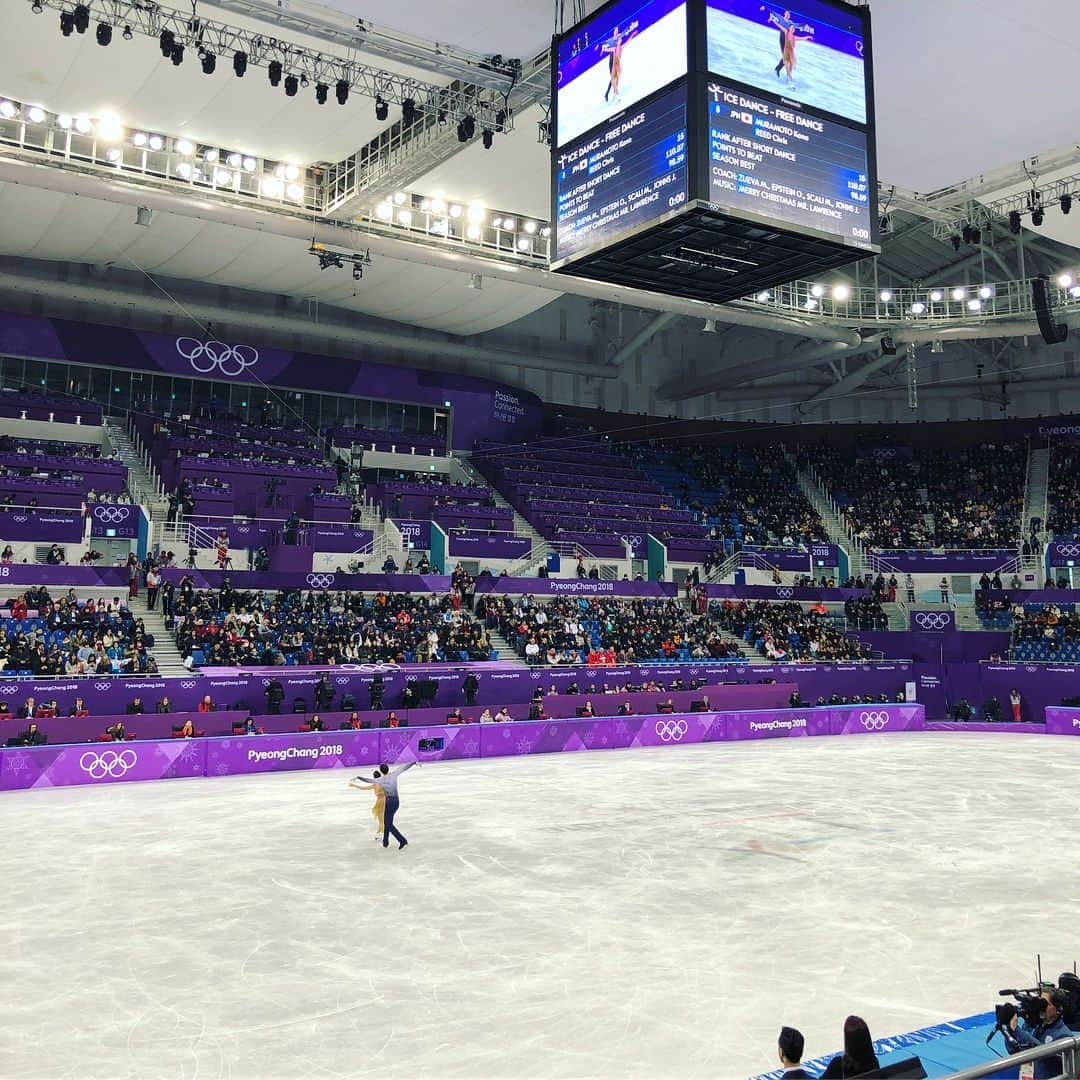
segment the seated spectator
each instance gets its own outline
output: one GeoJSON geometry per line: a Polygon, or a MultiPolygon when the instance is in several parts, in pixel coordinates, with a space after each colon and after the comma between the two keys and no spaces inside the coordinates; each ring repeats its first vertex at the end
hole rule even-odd
{"type": "Polygon", "coordinates": [[[879,1068],[879,1063],[875,1053],[872,1040],[865,1019],[852,1015],[847,1017],[844,1023],[844,1052],[832,1059],[826,1069],[821,1075],[821,1080],[845,1080],[850,1077],[856,1077],[879,1068]]]}
{"type": "Polygon", "coordinates": [[[191,738],[194,734],[194,729],[193,724],[190,718],[186,718],[180,726],[178,730],[180,735],[185,738],[191,738]]]}
{"type": "Polygon", "coordinates": [[[494,721],[493,715],[488,707],[484,707],[480,715],[479,720],[480,723],[489,723],[494,721]]]}
{"type": "Polygon", "coordinates": [[[401,726],[401,721],[392,709],[388,714],[382,725],[385,728],[396,728],[401,726]]]}
{"type": "Polygon", "coordinates": [[[214,706],[212,702],[211,696],[207,693],[199,703],[196,710],[201,713],[209,713],[213,711],[214,706]]]}
{"type": "Polygon", "coordinates": [[[676,711],[672,699],[668,698],[666,701],[658,702],[656,706],[657,713],[662,714],[672,714],[676,711]]]}
{"type": "Polygon", "coordinates": [[[172,710],[171,702],[168,696],[164,695],[157,703],[155,707],[155,712],[158,714],[169,714],[172,710]]]}
{"type": "Polygon", "coordinates": [[[460,707],[456,707],[446,718],[446,722],[450,724],[460,724],[465,722],[460,707]]]}
{"type": "Polygon", "coordinates": [[[136,696],[128,705],[125,711],[127,715],[140,715],[144,713],[144,708],[140,697],[136,696]]]}
{"type": "Polygon", "coordinates": [[[619,706],[618,713],[619,716],[630,716],[634,715],[633,708],[630,701],[626,701],[621,705],[619,706]]]}
{"type": "Polygon", "coordinates": [[[783,1072],[781,1080],[809,1080],[811,1074],[802,1069],[801,1063],[804,1046],[804,1036],[796,1029],[786,1026],[781,1029],[778,1041],[778,1055],[783,1072]]]}
{"type": "Polygon", "coordinates": [[[359,717],[358,712],[353,711],[347,721],[349,729],[358,730],[363,727],[363,723],[359,717]]]}
{"type": "Polygon", "coordinates": [[[111,726],[106,729],[105,734],[109,735],[113,741],[124,741],[126,738],[126,729],[122,721],[118,719],[111,726]]]}
{"type": "Polygon", "coordinates": [[[594,708],[591,701],[587,699],[583,706],[580,710],[579,715],[584,718],[591,718],[595,717],[594,708]]]}
{"type": "Polygon", "coordinates": [[[25,731],[16,737],[18,741],[17,745],[28,746],[38,746],[47,744],[47,739],[44,733],[40,731],[36,723],[31,722],[25,731]]]}
{"type": "Polygon", "coordinates": [[[69,717],[84,717],[90,715],[82,697],[78,696],[68,713],[69,717]]]}
{"type": "Polygon", "coordinates": [[[256,725],[253,717],[249,715],[244,722],[244,735],[253,735],[258,733],[256,725]]]}
{"type": "Polygon", "coordinates": [[[36,702],[34,697],[32,696],[26,698],[23,706],[19,708],[17,715],[19,719],[30,719],[34,718],[36,711],[36,702]]]}
{"type": "Polygon", "coordinates": [[[496,714],[494,718],[494,722],[508,722],[512,721],[512,717],[509,712],[507,707],[503,706],[496,714]]]}
{"type": "Polygon", "coordinates": [[[318,713],[312,715],[308,723],[312,732],[321,732],[325,730],[323,721],[322,720],[318,713]]]}

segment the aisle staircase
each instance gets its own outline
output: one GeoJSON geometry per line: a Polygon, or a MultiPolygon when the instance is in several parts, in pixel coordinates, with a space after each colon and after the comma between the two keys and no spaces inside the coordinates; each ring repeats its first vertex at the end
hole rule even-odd
{"type": "Polygon", "coordinates": [[[499,663],[517,667],[522,667],[526,666],[524,659],[520,657],[498,628],[487,631],[493,647],[497,651],[499,663]]]}
{"type": "Polygon", "coordinates": [[[160,599],[156,608],[152,611],[147,608],[145,593],[141,593],[139,597],[131,606],[136,615],[143,619],[146,630],[154,636],[155,644],[152,652],[158,666],[159,674],[167,676],[178,676],[189,674],[183,663],[183,659],[176,645],[175,635],[166,628],[164,617],[161,610],[160,599]]]}
{"type": "Polygon", "coordinates": [[[849,556],[849,568],[852,576],[863,576],[874,571],[867,552],[844,522],[840,510],[824,486],[810,470],[798,470],[794,457],[788,452],[787,457],[795,469],[799,484],[805,496],[821,518],[830,542],[845,549],[849,556]]]}
{"type": "MultiPolygon", "coordinates": [[[[1047,529],[1048,511],[1048,491],[1050,460],[1050,450],[1044,447],[1039,449],[1029,448],[1025,488],[1025,495],[1020,526],[1021,544],[1030,532],[1030,522],[1033,517],[1039,517],[1043,523],[1039,534],[1044,543],[1050,539],[1047,529]]],[[[1043,560],[1041,556],[1023,556],[1017,549],[1022,573],[1034,573],[1037,580],[1041,582],[1043,575],[1043,560]]]]}
{"type": "Polygon", "coordinates": [[[109,444],[117,450],[120,459],[128,471],[127,486],[133,500],[147,508],[152,523],[165,523],[168,511],[168,500],[162,495],[161,485],[153,466],[149,464],[149,458],[128,432],[122,418],[106,417],[104,423],[109,444]]]}
{"type": "MultiPolygon", "coordinates": [[[[452,459],[450,476],[452,480],[457,480],[486,487],[491,493],[496,506],[503,508],[511,508],[513,512],[513,531],[517,536],[530,538],[532,549],[547,545],[548,541],[505,498],[497,488],[486,479],[472,463],[466,455],[458,455],[452,459]]],[[[543,561],[542,556],[536,559],[537,563],[543,561]]]]}

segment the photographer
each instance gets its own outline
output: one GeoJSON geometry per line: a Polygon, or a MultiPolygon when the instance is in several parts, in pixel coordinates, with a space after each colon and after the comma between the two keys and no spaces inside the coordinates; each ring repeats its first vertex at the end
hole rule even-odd
{"type": "MultiPolygon", "coordinates": [[[[1073,1034],[1063,1021],[1061,1014],[1067,1004],[1065,991],[1057,989],[1042,990],[1041,997],[1046,1006],[1033,1011],[1024,1010],[1023,1022],[1018,1024],[1019,1010],[1014,1011],[1008,1022],[1009,1031],[1005,1034],[1007,1049],[1012,1053],[1049,1043],[1064,1038],[1069,1038],[1073,1034]]],[[[1060,1057],[1048,1057],[1035,1062],[1034,1080],[1048,1080],[1061,1074],[1062,1065],[1060,1057]]]]}

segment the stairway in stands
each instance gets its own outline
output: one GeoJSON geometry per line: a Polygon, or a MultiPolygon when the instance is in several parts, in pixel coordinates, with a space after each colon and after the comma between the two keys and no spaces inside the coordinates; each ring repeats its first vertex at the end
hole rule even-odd
{"type": "Polygon", "coordinates": [[[789,452],[788,459],[797,470],[796,474],[800,487],[808,500],[820,516],[831,543],[841,547],[848,552],[850,573],[854,576],[863,576],[872,572],[872,568],[862,546],[846,526],[827,491],[810,472],[797,469],[795,458],[789,452]]]}
{"type": "Polygon", "coordinates": [[[152,652],[161,675],[176,676],[188,673],[183,663],[183,659],[177,647],[174,634],[166,629],[164,618],[162,614],[160,604],[152,611],[147,608],[145,594],[141,593],[138,599],[131,604],[134,615],[143,619],[146,630],[154,636],[155,644],[152,652]]]}
{"type": "MultiPolygon", "coordinates": [[[[1042,520],[1042,526],[1039,536],[1044,542],[1050,538],[1047,531],[1048,511],[1048,495],[1050,460],[1050,450],[1044,447],[1030,450],[1028,456],[1024,503],[1020,525],[1020,533],[1021,541],[1029,535],[1031,518],[1038,517],[1042,520]]],[[[1037,580],[1041,581],[1043,576],[1043,559],[1039,556],[1025,556],[1020,555],[1021,572],[1035,573],[1037,580]]]]}
{"type": "Polygon", "coordinates": [[[128,470],[128,490],[134,501],[146,507],[153,522],[162,524],[167,519],[168,501],[160,494],[158,481],[145,466],[138,450],[124,426],[123,420],[115,418],[105,418],[105,425],[109,442],[117,451],[121,461],[128,470]]]}
{"type": "Polygon", "coordinates": [[[515,650],[498,629],[488,631],[493,648],[498,652],[499,662],[519,667],[526,666],[523,658],[519,656],[515,650]]]}
{"type": "Polygon", "coordinates": [[[748,665],[755,666],[766,666],[770,664],[769,659],[761,654],[742,638],[718,627],[714,628],[719,637],[731,647],[735,649],[748,665]]]}
{"type": "Polygon", "coordinates": [[[533,549],[546,546],[548,542],[504,497],[494,485],[484,477],[466,455],[457,455],[452,462],[450,475],[452,480],[459,480],[489,488],[496,506],[511,508],[513,512],[514,532],[517,536],[529,537],[533,549]]]}

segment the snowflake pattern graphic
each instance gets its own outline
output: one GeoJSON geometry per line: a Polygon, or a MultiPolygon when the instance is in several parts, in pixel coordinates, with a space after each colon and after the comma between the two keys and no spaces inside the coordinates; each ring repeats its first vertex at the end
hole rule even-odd
{"type": "Polygon", "coordinates": [[[470,755],[477,753],[479,746],[478,740],[470,739],[464,745],[465,752],[470,755]]]}
{"type": "Polygon", "coordinates": [[[531,748],[531,744],[528,739],[522,737],[517,740],[517,748],[519,754],[527,754],[531,748]]]}

